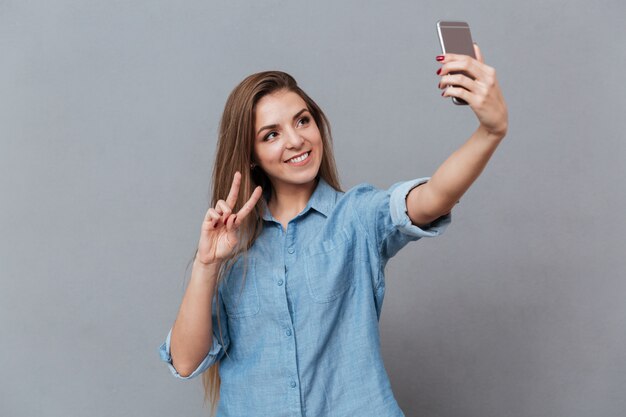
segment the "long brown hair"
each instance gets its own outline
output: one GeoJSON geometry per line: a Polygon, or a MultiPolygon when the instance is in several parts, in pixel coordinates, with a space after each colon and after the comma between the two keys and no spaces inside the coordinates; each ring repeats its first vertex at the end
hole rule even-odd
{"type": "MultiPolygon", "coordinates": [[[[236,213],[250,197],[256,186],[260,185],[265,192],[271,189],[270,180],[260,166],[250,168],[253,161],[255,112],[256,105],[262,97],[283,90],[294,92],[303,99],[320,131],[323,145],[323,155],[318,175],[336,190],[341,191],[339,180],[333,153],[330,124],[320,108],[298,85],[293,76],[281,71],[266,71],[253,74],[244,79],[231,93],[226,102],[219,129],[219,135],[212,176],[212,197],[211,206],[214,207],[219,199],[223,199],[228,195],[236,170],[241,173],[240,191],[233,212],[236,213]]],[[[254,209],[242,223],[239,229],[239,244],[227,259],[223,261],[217,279],[213,302],[218,303],[218,285],[234,262],[241,255],[246,256],[247,252],[261,232],[263,225],[262,217],[267,202],[261,198],[254,209]]],[[[204,400],[211,403],[211,416],[214,416],[219,398],[220,379],[219,374],[219,361],[203,374],[204,400]]],[[[222,335],[221,330],[219,308],[216,308],[220,338],[222,335]]]]}

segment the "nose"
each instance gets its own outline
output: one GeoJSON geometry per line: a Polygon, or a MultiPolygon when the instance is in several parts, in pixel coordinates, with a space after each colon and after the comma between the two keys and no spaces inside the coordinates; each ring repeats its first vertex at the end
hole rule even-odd
{"type": "Polygon", "coordinates": [[[286,137],[286,141],[287,147],[292,148],[296,148],[296,149],[302,146],[304,142],[304,138],[296,131],[294,129],[290,129],[285,132],[286,137]]]}

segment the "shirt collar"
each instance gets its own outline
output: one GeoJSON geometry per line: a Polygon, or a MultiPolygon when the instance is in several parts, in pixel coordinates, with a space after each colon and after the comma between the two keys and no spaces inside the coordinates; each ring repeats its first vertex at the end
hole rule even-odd
{"type": "MultiPolygon", "coordinates": [[[[333,206],[336,200],[337,191],[332,187],[321,177],[320,177],[317,185],[307,204],[300,215],[303,215],[308,212],[311,208],[328,217],[333,206]]],[[[269,192],[264,194],[266,204],[264,210],[263,219],[270,221],[274,220],[267,206],[267,200],[269,196],[269,192]]]]}

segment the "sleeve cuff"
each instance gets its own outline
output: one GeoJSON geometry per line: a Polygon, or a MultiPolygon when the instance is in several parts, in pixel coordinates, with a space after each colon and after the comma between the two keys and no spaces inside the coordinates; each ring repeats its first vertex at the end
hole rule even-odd
{"type": "Polygon", "coordinates": [[[420,228],[412,223],[407,213],[406,198],[409,192],[414,188],[428,181],[431,177],[425,177],[409,181],[397,183],[391,187],[390,206],[390,211],[393,224],[402,232],[409,235],[419,237],[435,237],[441,235],[445,230],[451,221],[451,212],[433,221],[428,227],[420,228]]]}
{"type": "Polygon", "coordinates": [[[207,355],[194,371],[190,375],[185,377],[180,375],[173,365],[172,362],[170,350],[170,342],[172,329],[171,328],[164,343],[159,347],[159,353],[162,361],[166,362],[171,372],[176,378],[183,379],[190,379],[202,373],[217,361],[222,347],[215,336],[213,334],[213,343],[211,348],[207,355]]]}

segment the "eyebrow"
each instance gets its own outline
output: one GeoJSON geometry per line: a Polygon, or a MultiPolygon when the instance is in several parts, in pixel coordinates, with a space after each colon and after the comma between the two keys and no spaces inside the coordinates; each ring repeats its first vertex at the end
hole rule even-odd
{"type": "MultiPolygon", "coordinates": [[[[261,128],[257,131],[257,135],[262,131],[267,129],[271,129],[276,128],[279,126],[276,124],[271,124],[273,125],[268,125],[261,128]]],[[[293,116],[292,120],[295,120],[304,112],[309,110],[307,108],[303,108],[297,113],[293,116]]]]}

